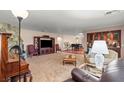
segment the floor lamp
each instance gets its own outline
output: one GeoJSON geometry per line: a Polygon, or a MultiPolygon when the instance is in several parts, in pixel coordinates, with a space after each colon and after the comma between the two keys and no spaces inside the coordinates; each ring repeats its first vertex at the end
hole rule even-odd
{"type": "MultiPolygon", "coordinates": [[[[13,15],[18,19],[19,25],[19,37],[18,38],[19,42],[19,46],[21,50],[21,44],[20,46],[21,38],[21,24],[22,20],[28,17],[28,11],[22,10],[24,11],[20,10],[22,11],[19,11],[15,10],[17,11],[13,10],[15,11],[12,10],[13,15]]],[[[21,51],[19,49],[19,82],[21,82],[20,73],[20,68],[21,56],[20,58],[21,54],[21,51]]]]}

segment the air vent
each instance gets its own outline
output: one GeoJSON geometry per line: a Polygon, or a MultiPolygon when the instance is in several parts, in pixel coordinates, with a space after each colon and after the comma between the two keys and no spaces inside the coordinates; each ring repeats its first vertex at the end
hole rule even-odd
{"type": "Polygon", "coordinates": [[[107,11],[106,10],[105,15],[109,15],[114,14],[120,12],[119,10],[109,10],[111,11],[107,11]]]}

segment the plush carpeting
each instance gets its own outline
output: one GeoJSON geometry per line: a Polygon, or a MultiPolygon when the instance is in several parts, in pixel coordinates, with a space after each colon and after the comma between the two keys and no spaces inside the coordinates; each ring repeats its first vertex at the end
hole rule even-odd
{"type": "MultiPolygon", "coordinates": [[[[71,71],[75,66],[72,64],[65,64],[63,67],[62,61],[63,63],[63,59],[67,53],[62,53],[62,52],[60,53],[49,54],[47,55],[35,56],[27,58],[27,62],[29,63],[30,67],[33,77],[33,82],[60,82],[65,80],[71,77],[71,71]]],[[[79,54],[72,54],[76,56],[77,60],[77,67],[81,64],[83,63],[83,55],[79,54]]]]}

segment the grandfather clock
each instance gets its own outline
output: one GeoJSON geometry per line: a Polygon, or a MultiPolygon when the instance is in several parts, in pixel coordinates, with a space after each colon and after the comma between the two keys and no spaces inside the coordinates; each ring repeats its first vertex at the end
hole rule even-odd
{"type": "Polygon", "coordinates": [[[8,39],[11,34],[9,33],[0,33],[0,81],[6,81],[7,80],[6,71],[6,65],[8,61],[8,39]]]}

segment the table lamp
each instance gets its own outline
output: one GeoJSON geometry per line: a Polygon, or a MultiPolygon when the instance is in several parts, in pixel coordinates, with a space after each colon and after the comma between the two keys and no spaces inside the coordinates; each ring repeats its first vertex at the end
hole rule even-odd
{"type": "Polygon", "coordinates": [[[95,63],[97,68],[102,69],[103,68],[104,58],[103,54],[109,54],[109,52],[107,46],[106,41],[102,40],[95,40],[92,47],[91,52],[94,53],[95,53],[95,63]]]}

